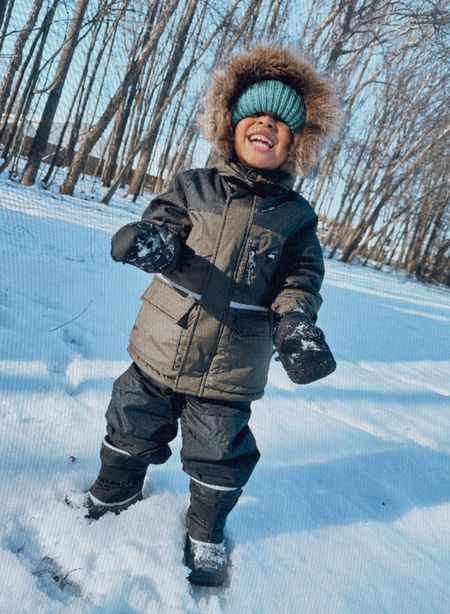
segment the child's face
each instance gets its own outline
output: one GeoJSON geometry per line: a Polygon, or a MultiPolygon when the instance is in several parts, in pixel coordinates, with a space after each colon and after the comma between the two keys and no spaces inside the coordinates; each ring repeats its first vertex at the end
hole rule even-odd
{"type": "Polygon", "coordinates": [[[292,138],[291,131],[286,123],[267,114],[249,116],[239,121],[234,132],[234,148],[239,161],[247,166],[262,169],[270,170],[275,169],[282,165],[288,157],[292,138]]]}

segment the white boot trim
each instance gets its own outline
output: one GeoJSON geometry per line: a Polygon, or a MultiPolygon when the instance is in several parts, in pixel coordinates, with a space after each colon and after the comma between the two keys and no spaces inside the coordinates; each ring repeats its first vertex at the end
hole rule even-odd
{"type": "Polygon", "coordinates": [[[140,493],[137,493],[131,497],[125,500],[117,502],[111,503],[107,503],[100,500],[93,496],[91,492],[89,490],[89,496],[92,501],[95,505],[107,507],[115,507],[121,505],[123,505],[131,501],[137,497],[140,493]]]}
{"type": "Polygon", "coordinates": [[[223,491],[232,491],[239,490],[239,487],[229,487],[217,485],[214,485],[203,482],[198,479],[191,476],[190,477],[191,479],[201,485],[214,490],[223,491]]]}
{"type": "Polygon", "coordinates": [[[219,548],[224,547],[225,542],[224,541],[218,544],[215,544],[208,542],[201,541],[193,538],[189,535],[188,535],[190,542],[199,546],[204,546],[212,548],[219,548]]]}
{"type": "Polygon", "coordinates": [[[128,452],[124,450],[118,448],[107,442],[106,438],[104,438],[103,443],[105,446],[112,450],[116,452],[127,456],[131,456],[132,455],[128,452]]]}

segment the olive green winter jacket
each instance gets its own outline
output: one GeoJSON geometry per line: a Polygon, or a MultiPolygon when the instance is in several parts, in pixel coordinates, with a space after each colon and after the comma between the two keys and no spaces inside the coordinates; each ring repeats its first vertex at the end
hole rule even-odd
{"type": "Polygon", "coordinates": [[[165,193],[154,199],[144,213],[142,219],[166,225],[182,240],[183,249],[175,269],[157,274],[142,296],[142,305],[131,334],[129,353],[138,366],[152,378],[176,391],[214,399],[251,400],[262,397],[273,351],[272,339],[274,319],[282,313],[296,309],[300,302],[313,318],[321,304],[320,289],[324,272],[322,251],[316,235],[317,217],[308,202],[292,189],[292,177],[278,171],[257,175],[256,171],[232,162],[220,162],[213,168],[190,170],[177,175],[165,193]]]}

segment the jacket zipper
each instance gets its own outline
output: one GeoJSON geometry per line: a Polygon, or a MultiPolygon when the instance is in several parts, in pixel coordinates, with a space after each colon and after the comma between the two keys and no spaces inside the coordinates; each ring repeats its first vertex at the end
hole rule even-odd
{"type": "Polygon", "coordinates": [[[244,283],[246,286],[250,286],[254,279],[254,275],[256,267],[256,250],[254,247],[250,249],[244,274],[244,283]]]}
{"type": "MultiPolygon", "coordinates": [[[[200,386],[199,396],[202,396],[210,370],[213,359],[217,350],[218,345],[225,326],[225,320],[224,318],[220,325],[215,342],[214,348],[207,364],[200,386]]],[[[256,196],[253,196],[251,208],[247,221],[246,229],[244,237],[244,243],[248,238],[251,226],[254,217],[256,205],[256,196]]],[[[226,209],[228,209],[232,199],[236,199],[242,196],[238,191],[228,198],[226,202],[226,209]]],[[[222,219],[221,233],[225,222],[225,210],[222,219]]],[[[237,283],[238,280],[235,278],[234,282],[237,283]]],[[[197,313],[197,317],[200,312],[200,308],[197,313]]],[[[177,382],[179,377],[178,375],[177,382]]]]}
{"type": "MultiPolygon", "coordinates": [[[[195,329],[202,310],[202,299],[200,299],[199,308],[195,310],[195,318],[190,329],[190,336],[186,347],[183,353],[182,359],[178,367],[178,371],[175,382],[175,388],[179,385],[179,381],[182,374],[192,341],[195,329]]],[[[211,261],[214,262],[216,257],[221,234],[225,225],[227,212],[232,200],[240,196],[239,191],[236,191],[227,197],[222,215],[221,226],[219,231],[218,240],[211,261]]],[[[199,386],[198,394],[202,395],[214,355],[223,329],[224,323],[222,323],[217,336],[214,349],[209,359],[203,376],[199,386]]],[[[208,277],[205,289],[205,295],[209,284],[209,277],[208,277]]]]}

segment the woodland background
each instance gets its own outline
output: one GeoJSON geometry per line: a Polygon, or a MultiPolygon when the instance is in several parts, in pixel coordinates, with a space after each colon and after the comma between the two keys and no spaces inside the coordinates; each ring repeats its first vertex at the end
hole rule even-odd
{"type": "Polygon", "coordinates": [[[345,121],[314,177],[297,179],[297,187],[312,203],[319,215],[321,240],[329,257],[401,270],[420,279],[450,285],[449,132],[449,5],[443,0],[229,0],[0,0],[0,172],[24,186],[38,185],[69,195],[77,191],[77,183],[84,174],[92,178],[93,198],[108,203],[117,190],[124,190],[134,201],[145,192],[160,192],[173,174],[192,166],[205,166],[211,152],[196,128],[195,118],[201,107],[202,90],[212,69],[233,54],[258,42],[279,42],[303,53],[337,83],[345,121]]]}

